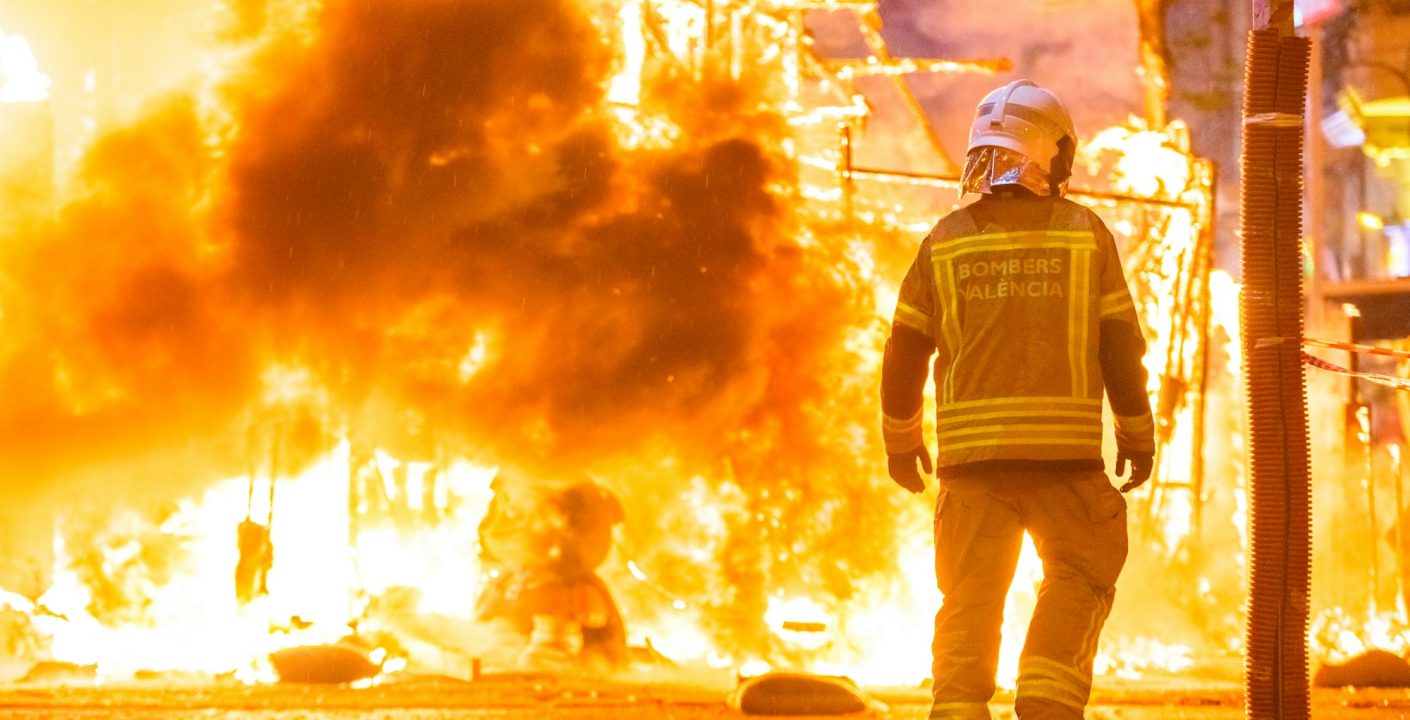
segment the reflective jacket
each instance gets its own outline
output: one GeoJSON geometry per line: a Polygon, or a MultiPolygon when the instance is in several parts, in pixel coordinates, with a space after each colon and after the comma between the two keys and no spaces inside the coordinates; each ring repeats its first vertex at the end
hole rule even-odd
{"type": "Polygon", "coordinates": [[[913,449],[922,442],[920,409],[928,356],[935,352],[936,410],[939,467],[984,463],[1081,468],[1101,468],[1103,389],[1110,395],[1119,449],[1139,456],[1153,453],[1154,436],[1142,357],[1146,347],[1111,233],[1092,211],[1069,200],[1020,194],[1011,196],[988,195],[942,219],[926,237],[901,286],[883,373],[884,430],[889,453],[913,449]]]}

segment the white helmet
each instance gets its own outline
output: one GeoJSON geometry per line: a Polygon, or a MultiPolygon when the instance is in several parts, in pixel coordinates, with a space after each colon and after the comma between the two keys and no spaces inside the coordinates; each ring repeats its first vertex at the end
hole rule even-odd
{"type": "Polygon", "coordinates": [[[1019,79],[989,93],[979,104],[971,129],[967,152],[983,146],[995,146],[1021,153],[1041,166],[1058,181],[1064,179],[1070,171],[1071,157],[1076,145],[1075,129],[1068,111],[1054,94],[1025,79],[1019,79]],[[1063,148],[1061,142],[1065,137],[1071,145],[1063,148]],[[1059,158],[1060,151],[1067,157],[1059,158]]]}

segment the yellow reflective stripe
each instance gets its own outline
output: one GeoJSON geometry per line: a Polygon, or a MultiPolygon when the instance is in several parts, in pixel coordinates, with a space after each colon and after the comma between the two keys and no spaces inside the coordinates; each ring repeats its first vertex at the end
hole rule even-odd
{"type": "Polygon", "coordinates": [[[910,418],[902,419],[883,414],[883,429],[887,430],[902,431],[907,431],[916,429],[921,427],[923,419],[923,411],[918,411],[910,418]]]}
{"type": "Polygon", "coordinates": [[[966,414],[956,417],[937,419],[937,425],[943,427],[977,421],[1001,418],[1074,418],[1091,420],[1100,422],[1102,415],[1100,410],[1020,410],[966,414]]]}
{"type": "Polygon", "coordinates": [[[1037,657],[1021,658],[1017,684],[1021,686],[1027,683],[1046,680],[1070,689],[1076,695],[1085,699],[1091,689],[1091,676],[1076,667],[1047,658],[1037,657]]]}
{"type": "Polygon", "coordinates": [[[1000,438],[985,440],[977,440],[955,443],[948,442],[942,437],[940,447],[941,453],[947,454],[953,451],[965,449],[985,447],[1060,446],[1068,446],[1084,448],[1100,448],[1102,438],[1098,436],[1090,439],[1080,438],[1025,438],[1021,439],[1005,438],[1000,438]]]}
{"type": "Polygon", "coordinates": [[[916,330],[928,337],[932,337],[931,322],[931,316],[905,302],[898,302],[893,323],[906,326],[916,330]]]}
{"type": "Polygon", "coordinates": [[[987,703],[981,702],[935,702],[932,706],[929,716],[930,720],[988,720],[991,716],[987,703]]]}
{"type": "Polygon", "coordinates": [[[995,241],[1029,239],[1083,239],[1088,240],[1095,246],[1095,234],[1089,230],[1060,230],[1038,229],[962,235],[933,244],[932,253],[938,250],[954,248],[959,245],[977,243],[990,243],[995,241]]]}
{"type": "Polygon", "coordinates": [[[943,436],[947,438],[998,432],[1011,434],[1034,433],[1030,437],[1047,437],[1056,433],[1085,435],[1090,434],[1101,435],[1102,429],[1100,425],[1095,426],[1087,424],[1076,425],[1072,424],[1007,424],[991,423],[977,427],[947,428],[943,430],[943,436]]]}
{"type": "Polygon", "coordinates": [[[884,414],[882,424],[884,445],[889,454],[903,453],[924,445],[923,432],[923,408],[917,410],[913,417],[901,419],[884,414]]]}
{"type": "Polygon", "coordinates": [[[1088,321],[1090,289],[1089,284],[1091,257],[1090,251],[1077,251],[1072,254],[1072,261],[1070,265],[1069,330],[1069,367],[1071,375],[1072,397],[1086,397],[1088,393],[1088,382],[1087,361],[1089,334],[1088,321]]]}
{"type": "Polygon", "coordinates": [[[1124,300],[1129,300],[1130,296],[1125,288],[1121,288],[1107,293],[1101,296],[1100,301],[1102,306],[1109,306],[1117,304],[1124,300]]]}
{"type": "Polygon", "coordinates": [[[1048,658],[1038,657],[1021,658],[1019,669],[1019,681],[1034,675],[1053,677],[1065,676],[1080,687],[1089,688],[1092,680],[1076,668],[1048,658]]]}
{"type": "Polygon", "coordinates": [[[1129,416],[1114,414],[1114,422],[1117,427],[1128,432],[1138,432],[1150,430],[1153,426],[1153,416],[1148,412],[1141,415],[1129,416]]]}
{"type": "Polygon", "coordinates": [[[938,262],[951,260],[961,255],[979,252],[995,252],[1015,250],[1040,249],[1048,250],[1057,249],[1064,249],[1078,251],[1089,251],[1094,248],[1094,243],[1089,241],[1063,240],[1048,239],[1044,238],[1020,242],[1006,243],[980,243],[959,247],[943,252],[938,252],[938,247],[932,251],[932,261],[938,262]]]}
{"type": "Polygon", "coordinates": [[[940,395],[940,401],[944,402],[952,398],[957,355],[960,347],[961,337],[958,315],[959,302],[953,264],[949,263],[934,263],[934,273],[938,289],[947,299],[941,311],[941,332],[949,358],[944,370],[943,381],[937,389],[940,395]]]}
{"type": "Polygon", "coordinates": [[[1100,413],[1101,399],[1060,396],[1033,396],[1031,397],[1005,397],[989,398],[956,402],[941,405],[938,412],[942,415],[977,409],[988,409],[1013,406],[1022,411],[1048,406],[1057,408],[1076,407],[1096,408],[1100,413]]]}
{"type": "Polygon", "coordinates": [[[1075,691],[1064,683],[1059,681],[1043,679],[1027,680],[1020,679],[1016,685],[1016,693],[1021,697],[1045,699],[1059,704],[1079,710],[1083,709],[1086,704],[1086,696],[1075,691]]]}
{"type": "Polygon", "coordinates": [[[1101,308],[1100,317],[1104,319],[1108,319],[1113,317],[1117,317],[1129,310],[1134,310],[1134,304],[1131,300],[1127,300],[1120,304],[1112,306],[1104,306],[1101,308]]]}
{"type": "Polygon", "coordinates": [[[1109,615],[1114,597],[1109,594],[1098,597],[1098,608],[1092,613],[1088,633],[1084,640],[1081,653],[1076,660],[1084,666],[1090,668],[1095,658],[1101,629],[1106,619],[1109,615]]]}
{"type": "Polygon", "coordinates": [[[1055,230],[1055,228],[1041,228],[1041,230],[1006,230],[998,232],[974,232],[968,235],[963,235],[940,242],[939,245],[947,245],[951,242],[966,240],[993,240],[993,238],[1020,238],[1026,235],[1044,235],[1055,238],[1087,238],[1096,237],[1091,230],[1055,230]]]}
{"type": "Polygon", "coordinates": [[[1125,290],[1119,290],[1107,294],[1102,297],[1100,303],[1100,316],[1104,319],[1121,314],[1128,309],[1134,309],[1134,305],[1132,300],[1125,290]]]}
{"type": "Polygon", "coordinates": [[[1094,237],[1094,233],[1089,230],[1074,230],[1048,229],[1036,229],[967,234],[948,239],[936,244],[938,246],[945,245],[969,239],[986,239],[1020,237],[1034,235],[1061,237],[1094,237]]]}
{"type": "Polygon", "coordinates": [[[925,417],[925,409],[920,410],[916,410],[914,416],[908,417],[892,417],[885,413],[881,413],[881,427],[888,428],[888,430],[911,430],[911,428],[921,427],[921,422],[925,417]]]}

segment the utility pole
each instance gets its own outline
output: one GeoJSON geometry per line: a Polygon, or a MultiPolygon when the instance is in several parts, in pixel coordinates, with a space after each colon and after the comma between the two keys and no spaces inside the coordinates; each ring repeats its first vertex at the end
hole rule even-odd
{"type": "Polygon", "coordinates": [[[1249,462],[1249,587],[1245,666],[1245,715],[1251,720],[1305,720],[1310,717],[1307,638],[1311,563],[1310,451],[1301,348],[1305,315],[1301,253],[1302,230],[1303,150],[1310,43],[1294,35],[1293,0],[1254,0],[1245,71],[1241,172],[1242,327],[1249,462]]]}

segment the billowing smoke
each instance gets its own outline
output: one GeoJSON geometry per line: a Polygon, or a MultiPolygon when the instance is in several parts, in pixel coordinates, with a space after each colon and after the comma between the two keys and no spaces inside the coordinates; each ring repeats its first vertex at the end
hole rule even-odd
{"type": "Polygon", "coordinates": [[[239,318],[227,312],[217,291],[210,232],[205,223],[211,155],[194,104],[174,98],[158,104],[140,122],[108,134],[88,152],[73,181],[73,199],[54,220],[22,227],[0,246],[0,382],[6,390],[0,414],[0,471],[10,488],[25,479],[42,480],[88,458],[130,455],[158,446],[178,444],[175,434],[196,435],[221,425],[246,402],[256,376],[239,318]]]}
{"type": "Polygon", "coordinates": [[[895,525],[892,502],[877,502],[873,470],[875,385],[859,358],[881,339],[869,313],[870,293],[841,243],[811,238],[795,207],[783,123],[749,84],[674,76],[658,79],[654,97],[682,128],[681,140],[664,149],[622,147],[604,92],[616,59],[607,33],[573,0],[429,0],[411,3],[332,2],[285,28],[279,3],[237,3],[228,40],[249,43],[245,63],[220,83],[218,108],[181,96],[155,105],[139,122],[104,136],[88,154],[58,219],[24,227],[0,247],[0,473],[40,479],[82,476],[93,468],[214,437],[202,469],[140,467],[153,488],[247,468],[246,428],[269,409],[271,367],[306,371],[326,399],[306,444],[322,452],[339,435],[402,453],[413,435],[447,453],[564,476],[590,470],[624,494],[636,558],[663,570],[662,582],[709,597],[713,622],[741,648],[758,641],[769,590],[789,588],[846,601],[863,572],[887,565],[895,525]],[[711,562],[673,566],[670,555],[688,546],[711,553],[711,562]],[[704,521],[689,493],[719,505],[704,521]]]}
{"type": "Polygon", "coordinates": [[[256,77],[286,79],[275,91],[256,85],[229,150],[228,181],[219,213],[232,232],[226,291],[273,336],[259,344],[315,367],[354,406],[378,392],[425,415],[436,432],[487,444],[500,456],[579,463],[638,450],[643,435],[663,434],[711,453],[725,451],[724,434],[803,399],[771,396],[774,372],[797,372],[776,361],[792,355],[801,370],[820,345],[842,337],[836,307],[840,288],[808,277],[795,220],[769,185],[784,179],[775,134],[731,120],[747,98],[712,92],[720,106],[702,109],[717,121],[664,152],[625,151],[616,146],[601,98],[613,57],[601,34],[574,6],[560,2],[435,2],[406,5],[336,5],[326,9],[318,42],[256,77]],[[477,343],[485,346],[486,363],[470,372],[461,366],[477,343]]]}
{"type": "MultiPolygon", "coordinates": [[[[760,367],[759,345],[780,318],[819,298],[794,296],[789,275],[802,269],[787,213],[766,188],[781,172],[770,139],[738,137],[736,126],[665,152],[626,153],[617,148],[601,107],[613,56],[604,34],[571,2],[440,2],[403,4],[332,3],[318,14],[313,35],[290,32],[266,44],[223,90],[232,118],[223,138],[193,102],[176,99],[155,108],[140,122],[104,137],[86,159],[73,198],[55,225],[12,239],[6,255],[4,378],[13,390],[0,412],[0,439],[9,458],[84,454],[229,418],[251,395],[270,362],[308,366],[353,406],[373,392],[390,392],[458,430],[489,430],[555,453],[584,447],[629,425],[708,410],[760,367]],[[477,341],[487,346],[488,365],[471,375],[460,366],[477,341]]],[[[258,3],[238,6],[242,34],[270,11],[258,3]]]]}

